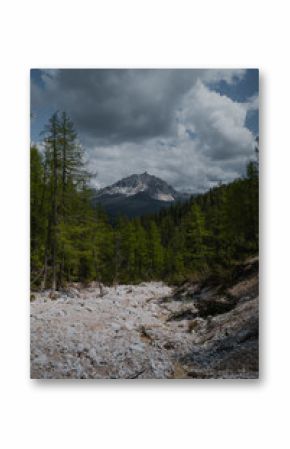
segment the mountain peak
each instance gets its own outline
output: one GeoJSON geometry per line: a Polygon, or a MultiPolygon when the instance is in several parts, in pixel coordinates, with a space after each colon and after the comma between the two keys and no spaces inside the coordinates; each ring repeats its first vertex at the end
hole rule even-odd
{"type": "Polygon", "coordinates": [[[148,214],[157,213],[163,208],[169,207],[175,200],[184,201],[190,196],[177,191],[163,180],[157,177],[152,175],[146,171],[140,174],[133,174],[120,180],[109,186],[97,191],[93,199],[94,204],[100,204],[106,210],[110,217],[116,217],[119,215],[124,215],[130,217],[142,216],[148,214]]]}
{"type": "Polygon", "coordinates": [[[98,197],[105,195],[109,195],[132,196],[136,195],[142,192],[146,193],[150,198],[155,200],[169,202],[175,201],[179,195],[174,188],[161,179],[152,175],[151,176],[146,170],[144,173],[138,174],[133,174],[105,188],[98,191],[97,196],[98,197]]]}

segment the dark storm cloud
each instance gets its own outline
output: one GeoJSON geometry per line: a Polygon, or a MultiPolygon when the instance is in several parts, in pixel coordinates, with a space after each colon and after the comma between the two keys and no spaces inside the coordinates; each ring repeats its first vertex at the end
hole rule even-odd
{"type": "Polygon", "coordinates": [[[153,137],[169,134],[174,126],[174,113],[183,95],[193,84],[197,72],[189,70],[59,70],[57,71],[45,71],[42,75],[42,83],[46,84],[45,90],[40,86],[33,86],[32,97],[32,105],[40,105],[48,101],[58,109],[64,109],[69,112],[81,133],[86,139],[102,142],[103,144],[127,141],[136,141],[153,137]]]}
{"type": "Polygon", "coordinates": [[[90,170],[99,174],[92,180],[96,186],[103,187],[133,173],[148,172],[163,179],[178,189],[195,192],[205,190],[220,181],[227,182],[243,174],[247,162],[253,153],[254,136],[246,125],[247,113],[258,110],[258,91],[242,102],[220,93],[217,88],[221,81],[235,90],[245,75],[245,70],[69,70],[45,70],[32,72],[31,98],[32,112],[36,111],[36,118],[32,126],[35,138],[51,113],[58,109],[67,111],[75,123],[79,136],[87,151],[90,170]]]}

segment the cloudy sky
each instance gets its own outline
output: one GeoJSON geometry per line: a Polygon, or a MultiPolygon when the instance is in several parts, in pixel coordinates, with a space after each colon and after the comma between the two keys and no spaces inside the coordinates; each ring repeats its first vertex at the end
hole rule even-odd
{"type": "Polygon", "coordinates": [[[154,70],[54,69],[46,70],[33,69],[31,73],[31,110],[33,117],[31,124],[31,140],[35,143],[41,143],[40,133],[51,114],[57,110],[65,110],[71,117],[75,124],[81,142],[86,150],[91,171],[97,174],[93,181],[96,187],[104,187],[134,173],[147,172],[163,179],[179,190],[197,192],[206,190],[220,181],[227,182],[243,174],[248,160],[253,157],[254,140],[258,133],[258,70],[204,70],[190,69],[154,70]]]}

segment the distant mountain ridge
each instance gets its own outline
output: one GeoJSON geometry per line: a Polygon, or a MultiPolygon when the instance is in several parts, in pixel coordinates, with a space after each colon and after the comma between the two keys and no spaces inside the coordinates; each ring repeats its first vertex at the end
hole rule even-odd
{"type": "Polygon", "coordinates": [[[139,216],[145,214],[158,212],[161,208],[170,206],[174,201],[182,201],[189,198],[189,194],[182,193],[178,192],[171,186],[163,180],[145,172],[141,174],[133,174],[109,186],[97,191],[93,199],[94,204],[101,204],[108,213],[113,216],[120,215],[126,215],[130,217],[139,216]]]}
{"type": "Polygon", "coordinates": [[[97,196],[108,195],[114,195],[118,194],[121,195],[130,196],[135,195],[141,192],[145,192],[153,199],[163,201],[175,201],[180,195],[176,190],[160,178],[154,176],[145,172],[141,174],[133,174],[128,177],[124,178],[117,182],[109,186],[102,189],[97,192],[97,196]]]}

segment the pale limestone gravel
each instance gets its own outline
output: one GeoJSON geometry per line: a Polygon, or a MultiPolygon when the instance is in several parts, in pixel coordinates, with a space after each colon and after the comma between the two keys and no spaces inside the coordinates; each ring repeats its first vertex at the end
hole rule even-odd
{"type": "Polygon", "coordinates": [[[106,289],[102,298],[99,288],[73,289],[59,294],[57,300],[50,299],[51,291],[34,294],[36,298],[31,304],[31,378],[165,378],[172,377],[175,369],[176,357],[189,351],[194,337],[188,330],[188,320],[167,322],[168,316],[181,305],[161,301],[172,293],[172,289],[159,281],[136,285],[123,285],[106,289]]]}

